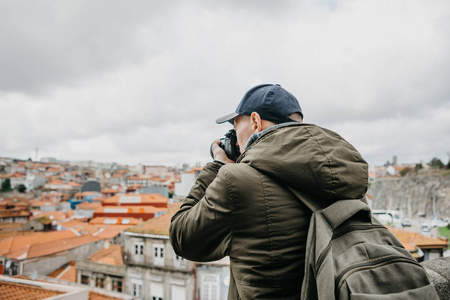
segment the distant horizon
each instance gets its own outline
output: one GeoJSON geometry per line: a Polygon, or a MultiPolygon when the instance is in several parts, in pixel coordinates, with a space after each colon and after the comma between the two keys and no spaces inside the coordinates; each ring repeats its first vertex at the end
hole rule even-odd
{"type": "Polygon", "coordinates": [[[222,137],[230,128],[232,124],[215,124],[216,119],[235,110],[246,91],[258,84],[270,83],[279,84],[298,99],[305,121],[335,131],[355,147],[370,165],[382,165],[396,155],[400,163],[420,162],[425,163],[436,157],[447,163],[450,150],[450,32],[450,1],[360,1],[342,0],[338,1],[225,1],[218,3],[199,1],[140,1],[132,5],[119,1],[98,2],[72,1],[66,6],[57,1],[5,1],[0,12],[0,25],[2,29],[0,83],[0,155],[34,159],[38,148],[38,157],[59,157],[73,161],[88,160],[132,165],[141,164],[169,165],[186,163],[203,165],[210,161],[209,150],[212,142],[222,137]]]}
{"type": "MultiPolygon", "coordinates": [[[[25,159],[10,157],[0,156],[0,159],[8,159],[15,160],[26,161],[31,158],[32,162],[43,163],[52,163],[51,161],[47,162],[41,160],[49,159],[53,159],[57,161],[53,163],[72,163],[91,162],[97,164],[115,164],[123,166],[136,166],[140,165],[149,166],[158,166],[171,167],[175,168],[186,164],[190,167],[194,167],[199,165],[202,166],[206,165],[208,162],[204,163],[199,162],[193,163],[184,162],[178,163],[170,163],[166,164],[162,163],[148,163],[140,162],[133,164],[122,163],[115,161],[99,161],[91,159],[73,160],[59,159],[55,157],[43,157],[36,161],[31,157],[25,159]]],[[[444,160],[436,156],[435,156],[426,161],[410,162],[402,162],[397,159],[397,166],[409,165],[411,166],[419,163],[424,164],[429,164],[433,158],[439,158],[445,166],[450,160],[444,160]]],[[[369,166],[373,166],[378,167],[386,165],[389,162],[391,165],[393,162],[393,156],[392,158],[387,160],[383,163],[377,164],[367,162],[369,166]]],[[[211,160],[209,162],[212,162],[212,158],[211,160]]]]}

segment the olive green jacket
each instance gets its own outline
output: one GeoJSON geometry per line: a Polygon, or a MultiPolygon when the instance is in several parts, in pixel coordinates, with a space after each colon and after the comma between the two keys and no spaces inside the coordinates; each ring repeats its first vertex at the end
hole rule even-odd
{"type": "Polygon", "coordinates": [[[305,193],[314,198],[323,206],[341,199],[361,199],[366,193],[368,176],[367,164],[353,147],[336,133],[311,124],[287,123],[267,130],[245,149],[236,164],[223,165],[217,162],[207,164],[198,177],[195,184],[179,210],[173,217],[170,229],[170,240],[175,252],[179,255],[193,261],[209,261],[218,260],[226,256],[230,256],[230,272],[229,299],[299,299],[304,271],[305,250],[308,228],[311,212],[297,197],[305,193]]]}

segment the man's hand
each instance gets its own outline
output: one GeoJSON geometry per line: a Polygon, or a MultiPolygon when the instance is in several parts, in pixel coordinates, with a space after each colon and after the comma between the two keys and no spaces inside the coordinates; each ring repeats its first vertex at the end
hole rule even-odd
{"type": "Polygon", "coordinates": [[[230,163],[235,163],[235,162],[229,159],[226,154],[224,150],[219,146],[220,142],[220,140],[217,140],[213,142],[212,146],[212,150],[214,158],[214,160],[227,164],[230,163]]]}

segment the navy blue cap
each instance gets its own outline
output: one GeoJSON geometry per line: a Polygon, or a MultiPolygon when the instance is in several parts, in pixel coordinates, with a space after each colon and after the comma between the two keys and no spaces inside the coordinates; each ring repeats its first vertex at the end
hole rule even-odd
{"type": "Polygon", "coordinates": [[[267,120],[278,124],[286,122],[292,122],[293,120],[287,117],[294,113],[298,113],[303,118],[302,111],[297,99],[290,93],[283,88],[278,84],[262,84],[252,88],[244,95],[235,112],[222,117],[216,120],[217,125],[228,121],[233,124],[235,116],[244,115],[250,116],[252,112],[257,112],[263,120],[267,120]]]}

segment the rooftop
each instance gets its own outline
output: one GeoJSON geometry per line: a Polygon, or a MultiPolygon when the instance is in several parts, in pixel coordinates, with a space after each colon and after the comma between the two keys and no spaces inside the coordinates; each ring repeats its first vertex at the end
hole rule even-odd
{"type": "Polygon", "coordinates": [[[16,300],[33,299],[45,299],[63,294],[64,292],[47,289],[39,287],[39,286],[24,284],[10,282],[0,281],[0,299],[16,300]]]}
{"type": "Polygon", "coordinates": [[[62,239],[49,242],[31,245],[20,249],[3,256],[17,260],[22,260],[39,257],[50,255],[65,251],[82,246],[86,244],[95,242],[101,240],[101,239],[92,235],[86,235],[82,236],[65,239],[62,239]]]}
{"type": "Polygon", "coordinates": [[[119,205],[134,204],[151,205],[157,203],[168,203],[168,198],[156,193],[154,194],[136,194],[116,195],[111,197],[103,201],[103,205],[113,205],[111,204],[119,205]]]}
{"type": "Polygon", "coordinates": [[[89,259],[90,261],[103,264],[110,265],[124,266],[123,257],[123,246],[119,245],[111,245],[107,248],[105,248],[101,249],[90,256],[89,259]]]}
{"type": "Polygon", "coordinates": [[[129,225],[133,226],[142,223],[142,221],[138,219],[134,218],[130,218],[112,217],[94,217],[89,223],[89,224],[94,225],[129,225]]]}
{"type": "Polygon", "coordinates": [[[433,238],[427,237],[419,233],[407,231],[399,229],[392,228],[388,228],[399,240],[407,250],[411,251],[416,249],[416,247],[423,249],[442,249],[447,247],[448,242],[446,239],[438,238],[433,238]]]}
{"type": "Polygon", "coordinates": [[[156,213],[167,210],[165,209],[167,208],[159,208],[151,206],[105,206],[107,207],[102,207],[97,209],[94,213],[108,213],[115,214],[119,213],[124,214],[130,213],[131,214],[143,214],[156,213]]]}
{"type": "Polygon", "coordinates": [[[0,241],[0,255],[6,255],[24,248],[39,244],[51,242],[63,239],[67,239],[72,238],[77,236],[75,233],[69,230],[63,230],[65,231],[42,232],[38,232],[20,236],[15,236],[4,239],[0,241]]]}
{"type": "Polygon", "coordinates": [[[77,281],[77,277],[76,264],[74,261],[70,261],[70,262],[64,265],[53,272],[47,275],[48,277],[52,277],[54,278],[72,282],[76,282],[77,281]]]}
{"type": "Polygon", "coordinates": [[[142,233],[154,234],[159,235],[169,235],[169,229],[172,216],[180,209],[181,203],[173,203],[168,205],[168,211],[164,214],[149,220],[139,225],[133,227],[127,230],[127,232],[142,233]]]}

